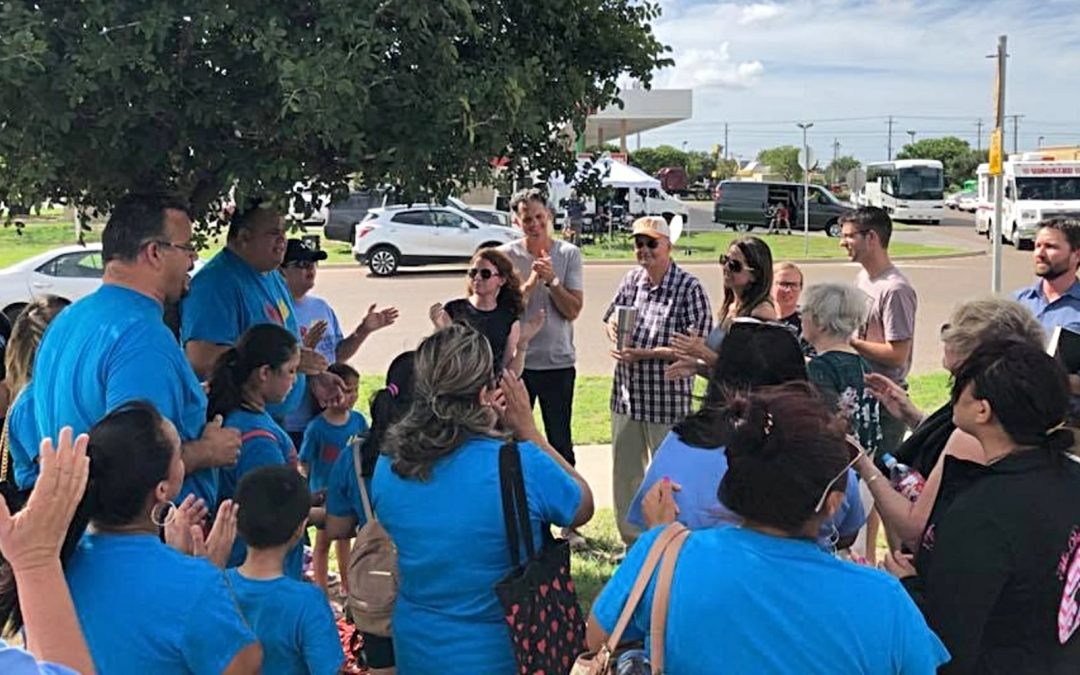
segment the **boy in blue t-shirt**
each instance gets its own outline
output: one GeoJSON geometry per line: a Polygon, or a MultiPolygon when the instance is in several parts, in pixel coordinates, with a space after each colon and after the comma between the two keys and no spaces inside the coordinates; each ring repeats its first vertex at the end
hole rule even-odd
{"type": "MultiPolygon", "coordinates": [[[[368,426],[364,416],[352,409],[358,397],[359,373],[344,363],[335,363],[327,370],[341,378],[345,386],[345,396],[338,405],[327,408],[307,425],[300,451],[300,470],[308,479],[308,484],[316,505],[324,504],[332,467],[340,454],[350,454],[353,443],[367,432],[368,426]]],[[[328,592],[328,560],[330,541],[323,524],[316,524],[317,531],[312,560],[314,580],[324,592],[328,592]]],[[[351,540],[343,539],[335,542],[341,595],[347,596],[348,590],[346,570],[349,558],[351,540]]]]}
{"type": "Polygon", "coordinates": [[[316,587],[284,576],[284,559],[304,535],[312,498],[302,477],[287,465],[262,466],[245,475],[237,487],[235,499],[241,506],[236,527],[247,543],[247,557],[240,567],[228,570],[226,574],[244,616],[258,638],[263,650],[263,673],[269,675],[338,674],[344,662],[344,655],[332,612],[326,598],[316,587]]]}

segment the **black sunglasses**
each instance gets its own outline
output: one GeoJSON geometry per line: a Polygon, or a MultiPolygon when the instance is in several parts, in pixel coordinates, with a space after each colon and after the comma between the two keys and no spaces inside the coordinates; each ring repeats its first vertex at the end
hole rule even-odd
{"type": "Polygon", "coordinates": [[[736,259],[732,258],[725,254],[721,254],[718,259],[719,264],[733,274],[737,274],[741,272],[745,269],[749,271],[753,271],[753,268],[736,259]]]}
{"type": "Polygon", "coordinates": [[[634,239],[635,248],[640,248],[647,247],[650,249],[656,249],[659,242],[654,238],[643,236],[639,236],[634,239]]]}
{"type": "Polygon", "coordinates": [[[488,280],[494,276],[501,276],[500,274],[489,269],[470,268],[467,273],[469,278],[474,279],[478,276],[483,280],[488,280]]]}

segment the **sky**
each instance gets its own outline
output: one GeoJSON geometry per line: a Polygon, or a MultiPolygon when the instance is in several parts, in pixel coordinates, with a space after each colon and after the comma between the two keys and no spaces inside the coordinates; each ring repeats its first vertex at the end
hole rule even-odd
{"type": "MultiPolygon", "coordinates": [[[[798,121],[814,122],[807,139],[816,156],[828,162],[838,141],[840,155],[853,155],[862,162],[886,160],[889,116],[893,115],[893,153],[911,139],[907,132],[915,131],[915,139],[955,135],[977,146],[977,121],[982,118],[982,148],[986,148],[994,114],[993,87],[997,60],[985,57],[996,53],[998,35],[1008,35],[1005,113],[1024,115],[1018,121],[1018,149],[1036,149],[1041,135],[1044,145],[1080,145],[1080,0],[792,0],[768,2],[710,2],[698,0],[661,0],[662,16],[652,24],[657,37],[671,48],[675,66],[657,71],[652,88],[693,88],[693,119],[641,134],[641,146],[671,145],[706,151],[723,142],[724,122],[728,122],[730,155],[752,160],[760,149],[786,144],[801,145],[803,132],[794,125],[798,121]]],[[[1006,150],[1013,149],[1012,121],[1006,121],[1006,150]]]]}

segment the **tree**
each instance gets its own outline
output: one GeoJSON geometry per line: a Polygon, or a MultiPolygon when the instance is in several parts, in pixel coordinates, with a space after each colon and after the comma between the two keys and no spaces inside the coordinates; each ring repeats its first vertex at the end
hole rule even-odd
{"type": "Polygon", "coordinates": [[[837,183],[844,182],[849,172],[855,170],[861,166],[860,162],[852,156],[840,156],[831,162],[825,171],[833,183],[837,183]]]}
{"type": "Polygon", "coordinates": [[[662,145],[655,148],[641,148],[630,153],[630,158],[632,165],[653,176],[662,168],[670,166],[678,166],[687,169],[687,153],[670,145],[662,145]]]}
{"type": "Polygon", "coordinates": [[[801,181],[803,172],[798,160],[799,148],[788,145],[759,151],[757,158],[758,161],[769,166],[773,172],[781,176],[785,181],[801,181]]]}
{"type": "Polygon", "coordinates": [[[978,164],[986,160],[986,153],[977,153],[967,142],[955,137],[949,137],[923,139],[904,146],[896,156],[897,159],[934,159],[943,162],[946,185],[960,185],[964,180],[974,177],[978,164]]]}
{"type": "Polygon", "coordinates": [[[314,192],[342,194],[351,183],[397,186],[406,196],[439,195],[492,179],[491,160],[506,156],[518,172],[572,171],[573,154],[562,130],[582,131],[588,112],[618,102],[617,78],[629,76],[648,86],[655,69],[671,64],[649,25],[659,14],[658,5],[627,0],[569,0],[556,4],[527,0],[351,1],[161,0],[86,0],[79,2],[0,2],[0,130],[0,202],[23,204],[65,200],[81,207],[106,208],[127,190],[155,187],[172,188],[190,198],[197,216],[213,211],[232,188],[239,202],[291,192],[296,181],[309,181],[314,192]]]}

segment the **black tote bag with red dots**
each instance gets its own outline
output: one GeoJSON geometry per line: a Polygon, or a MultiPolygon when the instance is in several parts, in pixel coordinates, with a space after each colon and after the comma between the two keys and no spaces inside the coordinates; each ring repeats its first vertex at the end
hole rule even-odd
{"type": "Polygon", "coordinates": [[[554,540],[548,533],[540,552],[536,552],[531,530],[527,500],[518,447],[513,443],[507,443],[500,450],[500,479],[505,526],[512,565],[512,571],[495,585],[495,591],[503,609],[519,673],[523,675],[564,675],[569,672],[577,655],[585,649],[585,629],[584,620],[570,573],[570,547],[565,540],[554,540]],[[520,558],[522,542],[527,554],[525,561],[520,558]]]}

